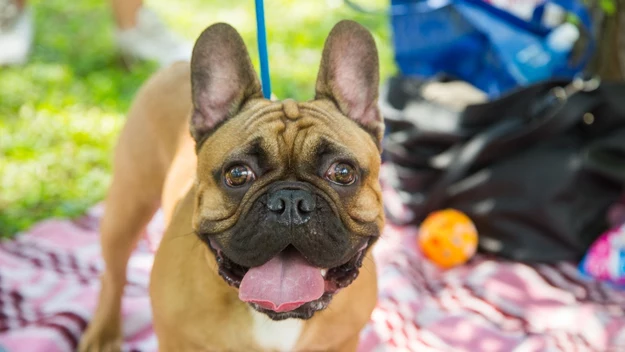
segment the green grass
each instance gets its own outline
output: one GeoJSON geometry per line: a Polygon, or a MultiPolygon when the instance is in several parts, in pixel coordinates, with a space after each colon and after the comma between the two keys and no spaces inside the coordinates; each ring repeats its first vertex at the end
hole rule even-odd
{"type": "MultiPolygon", "coordinates": [[[[157,67],[151,63],[135,63],[128,67],[120,59],[113,41],[113,23],[111,11],[106,0],[67,1],[63,0],[31,1],[36,21],[35,43],[29,62],[21,67],[0,68],[0,237],[9,237],[44,218],[77,216],[104,197],[110,179],[111,153],[126,112],[137,89],[157,67]]],[[[382,78],[394,73],[387,17],[359,14],[344,6],[341,0],[313,1],[295,1],[279,0],[265,2],[270,61],[273,91],[280,98],[308,99],[312,97],[322,45],[328,32],[337,21],[344,18],[354,19],[368,27],[374,35],[380,49],[382,78]]],[[[178,1],[148,0],[146,4],[159,13],[169,25],[186,38],[193,40],[207,26],[215,22],[228,22],[239,30],[247,44],[254,63],[258,67],[253,1],[238,0],[224,1],[184,0],[178,1]]],[[[388,5],[386,1],[366,1],[369,6],[380,8],[388,5]]]]}

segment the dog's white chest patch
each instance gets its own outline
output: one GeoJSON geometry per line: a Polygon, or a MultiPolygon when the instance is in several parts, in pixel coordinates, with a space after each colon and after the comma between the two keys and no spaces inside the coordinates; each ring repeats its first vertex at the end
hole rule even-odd
{"type": "Polygon", "coordinates": [[[290,319],[279,321],[274,321],[270,319],[265,315],[250,308],[253,318],[253,334],[258,345],[265,350],[270,350],[284,352],[292,352],[299,338],[304,322],[298,319],[290,319]]]}

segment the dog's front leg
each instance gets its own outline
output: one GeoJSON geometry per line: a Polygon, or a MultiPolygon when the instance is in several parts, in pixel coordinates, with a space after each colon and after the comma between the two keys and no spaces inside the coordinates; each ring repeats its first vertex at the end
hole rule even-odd
{"type": "Polygon", "coordinates": [[[156,159],[146,140],[150,137],[136,133],[141,121],[133,113],[122,135],[116,151],[113,180],[105,204],[105,211],[101,226],[101,240],[102,252],[105,268],[101,278],[101,289],[97,309],[80,343],[79,352],[104,351],[119,351],[122,343],[121,315],[121,304],[126,278],[126,271],[129,258],[142,232],[158,208],[165,176],[165,172],[156,159]]]}
{"type": "Polygon", "coordinates": [[[121,315],[121,304],[126,278],[127,264],[132,251],[143,229],[158,207],[158,202],[134,199],[114,181],[108,199],[101,229],[102,236],[101,241],[103,258],[105,263],[105,270],[101,277],[101,289],[97,309],[80,344],[79,351],[83,352],[100,351],[120,351],[122,342],[121,315]]]}

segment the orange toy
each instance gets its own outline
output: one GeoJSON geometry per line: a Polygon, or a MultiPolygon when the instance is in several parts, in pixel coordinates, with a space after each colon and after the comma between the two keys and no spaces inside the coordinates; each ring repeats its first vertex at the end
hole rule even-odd
{"type": "Polygon", "coordinates": [[[478,236],[476,228],[470,218],[462,212],[452,209],[447,209],[431,213],[423,222],[420,227],[419,232],[418,242],[426,257],[438,265],[443,268],[448,268],[465,263],[474,255],[477,249],[477,244],[478,236]]]}

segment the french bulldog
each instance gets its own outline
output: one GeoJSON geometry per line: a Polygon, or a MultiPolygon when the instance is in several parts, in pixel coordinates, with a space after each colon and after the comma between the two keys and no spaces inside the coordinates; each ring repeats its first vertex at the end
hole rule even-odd
{"type": "Polygon", "coordinates": [[[233,27],[222,23],[209,26],[197,39],[190,63],[177,63],[155,74],[137,93],[115,151],[112,183],[105,202],[105,213],[101,225],[103,258],[105,262],[98,307],[80,344],[79,351],[120,351],[122,339],[120,311],[128,259],[145,226],[160,207],[164,214],[166,230],[157,251],[151,275],[150,292],[154,325],[160,351],[352,351],[356,350],[360,331],[368,321],[377,299],[376,270],[371,251],[382,230],[384,221],[379,173],[383,123],[378,108],[379,68],[377,50],[371,34],[355,21],[339,21],[329,34],[324,47],[313,100],[304,102],[264,100],[259,80],[242,39],[233,27]]]}

